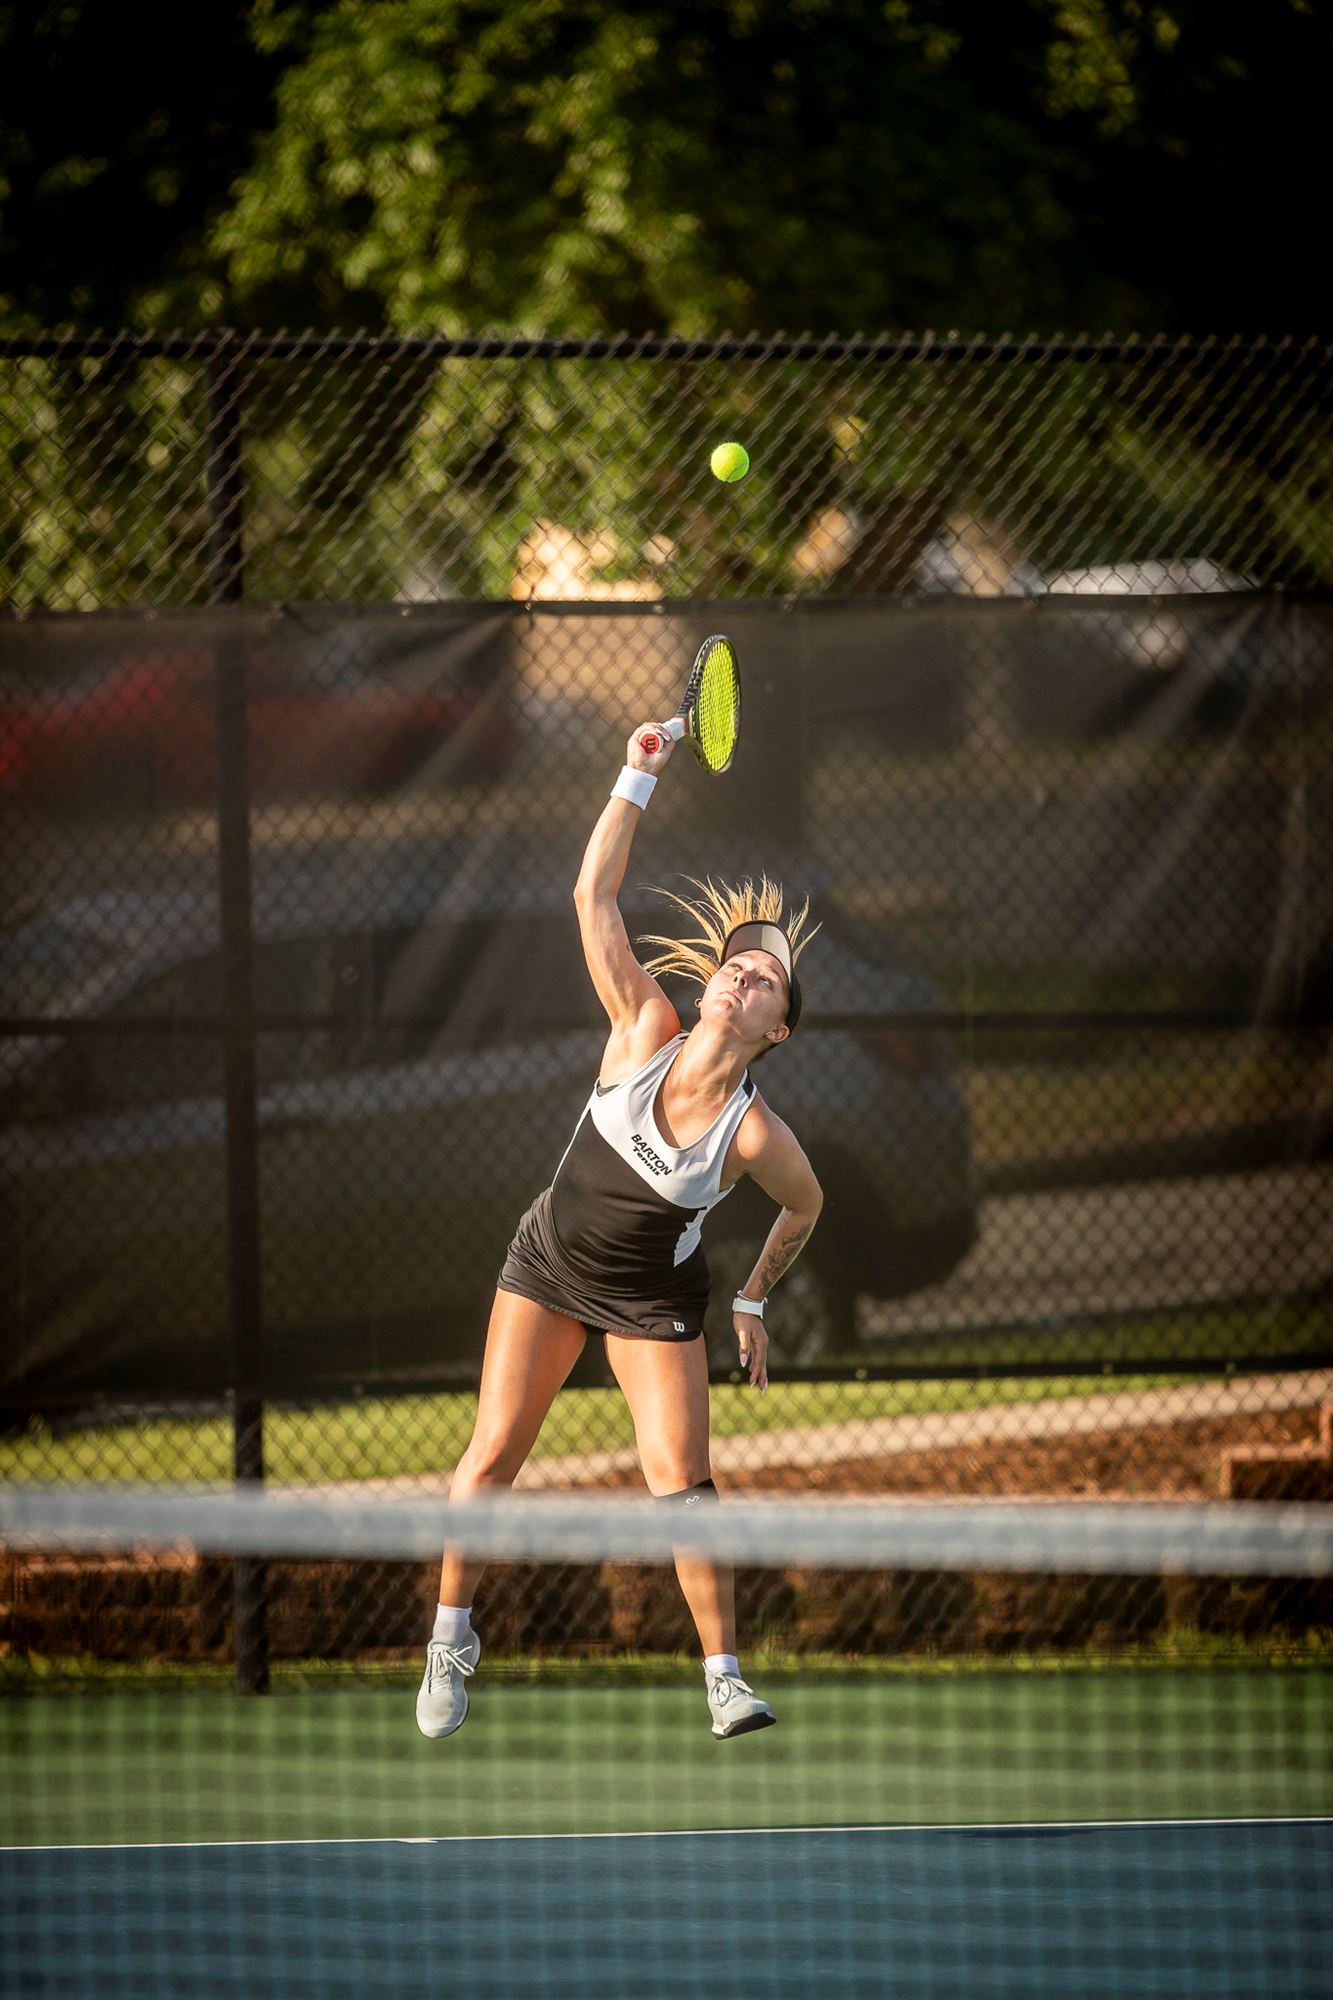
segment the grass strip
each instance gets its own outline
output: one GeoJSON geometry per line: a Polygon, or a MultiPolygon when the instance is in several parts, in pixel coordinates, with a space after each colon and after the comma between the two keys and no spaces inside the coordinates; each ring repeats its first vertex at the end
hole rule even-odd
{"type": "MultiPolygon", "coordinates": [[[[470,1436],[477,1402],[472,1393],[444,1393],[432,1396],[376,1398],[309,1409],[270,1407],[265,1415],[265,1460],[270,1483],[301,1485],[443,1475],[456,1463],[470,1436]]],[[[723,1384],[713,1391],[712,1426],[715,1437],[740,1437],[800,1428],[1169,1386],[1192,1376],[1071,1374],[1052,1378],[932,1382],[775,1382],[764,1398],[723,1384]]],[[[0,1479],[14,1483],[201,1483],[227,1487],[232,1481],[233,1436],[229,1413],[203,1417],[161,1417],[58,1434],[41,1425],[0,1443],[0,1479]]],[[[634,1449],[634,1429],[623,1396],[615,1388],[563,1390],[537,1441],[534,1458],[634,1449]]]]}

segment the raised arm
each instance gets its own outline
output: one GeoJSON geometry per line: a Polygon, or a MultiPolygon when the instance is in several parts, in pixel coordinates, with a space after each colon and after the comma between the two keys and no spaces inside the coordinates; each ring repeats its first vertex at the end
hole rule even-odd
{"type": "MultiPolygon", "coordinates": [[[[813,1229],[823,1206],[823,1194],[809,1160],[788,1126],[759,1098],[744,1118],[734,1141],[738,1164],[780,1207],[754,1269],[737,1296],[761,1305],[801,1252],[813,1229]]],[[[762,1316],[733,1308],[733,1326],[738,1338],[740,1365],[748,1371],[750,1384],[766,1390],[768,1337],[762,1316]]]]}
{"type": "MultiPolygon", "coordinates": [[[[679,1018],[657,982],[639,963],[632,949],[617,901],[642,808],[626,797],[610,797],[589,839],[573,894],[585,959],[597,995],[607,1014],[611,1029],[601,1066],[602,1082],[613,1082],[636,1067],[679,1030],[679,1018]]],[[[639,724],[626,747],[626,767],[655,777],[665,768],[675,746],[668,738],[653,755],[647,755],[638,744],[641,732],[653,725],[639,724]]]]}

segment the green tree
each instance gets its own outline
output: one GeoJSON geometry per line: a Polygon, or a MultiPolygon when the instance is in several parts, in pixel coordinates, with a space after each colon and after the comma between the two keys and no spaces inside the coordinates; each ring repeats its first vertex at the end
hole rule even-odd
{"type": "Polygon", "coordinates": [[[1080,254],[1048,171],[1060,156],[1028,91],[978,92],[953,33],[919,26],[907,8],[768,0],[608,9],[597,0],[514,0],[486,7],[449,0],[388,0],[374,10],[346,0],[335,6],[261,7],[255,21],[261,45],[286,57],[275,122],[213,238],[234,290],[271,311],[317,294],[324,315],[384,318],[399,328],[677,331],[694,335],[729,327],[846,329],[936,318],[975,323],[1052,311],[1080,254]]]}
{"type": "Polygon", "coordinates": [[[211,0],[192,8],[186,54],[178,12],[150,0],[127,17],[83,0],[0,7],[0,312],[9,325],[230,324],[711,332],[906,327],[1055,331],[1102,325],[1309,331],[1322,323],[1322,290],[1302,192],[1318,185],[1333,52],[1327,14],[1305,0],[1162,0],[1028,0],[982,9],[960,0],[722,0],[618,6],[582,0],[257,0],[245,11],[211,0]]]}
{"type": "MultiPolygon", "coordinates": [[[[982,10],[958,0],[693,0],[619,8],[587,0],[277,0],[198,9],[196,53],[183,63],[164,7],[137,11],[142,46],[118,63],[124,22],[85,0],[0,8],[0,312],[11,330],[116,325],[667,332],[1120,328],[1302,330],[1318,325],[1305,208],[1291,196],[1316,148],[1331,69],[1325,20],[1297,0],[1256,11],[1237,0],[1026,0],[982,10]]],[[[1206,369],[1174,386],[1068,367],[1029,384],[1010,372],[772,368],[428,365],[387,374],[374,361],[319,370],[271,362],[243,374],[252,593],[381,596],[421,589],[491,596],[510,588],[521,541],[543,515],[602,550],[622,531],[605,576],[637,576],[678,595],[793,588],[792,553],[822,514],[856,519],[856,553],[831,588],[897,589],[933,526],[961,507],[1048,567],[1146,550],[1209,551],[1290,581],[1328,573],[1325,449],[1279,380],[1230,387],[1236,420],[1221,417],[1206,369]],[[739,491],[724,548],[690,469],[726,433],[762,441],[765,475],[739,491]],[[1253,484],[1247,546],[1223,550],[1212,499],[1241,481],[1253,484]]],[[[17,602],[71,605],[200,593],[205,587],[204,413],[197,369],[69,361],[22,363],[0,416],[12,466],[0,563],[17,602]]]]}

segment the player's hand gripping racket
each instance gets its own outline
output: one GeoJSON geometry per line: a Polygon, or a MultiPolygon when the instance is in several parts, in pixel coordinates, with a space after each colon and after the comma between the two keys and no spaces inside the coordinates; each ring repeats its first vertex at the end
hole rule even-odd
{"type": "MultiPolygon", "coordinates": [[[[721,634],[709,637],[699,649],[677,714],[663,726],[667,737],[676,742],[686,737],[703,768],[716,775],[727,770],[733,759],[739,735],[741,698],[738,662],[731,641],[721,634]]],[[[638,741],[646,755],[654,755],[662,746],[662,738],[654,731],[643,732],[638,741]]]]}

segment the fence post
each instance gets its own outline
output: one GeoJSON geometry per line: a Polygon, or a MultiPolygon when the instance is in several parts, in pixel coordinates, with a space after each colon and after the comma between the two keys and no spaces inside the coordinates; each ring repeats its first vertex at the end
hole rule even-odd
{"type": "MultiPolygon", "coordinates": [[[[226,1147],[228,1303],[234,1373],[233,1466],[235,1480],[257,1486],[264,1481],[263,1402],[258,1390],[262,1363],[262,1297],[248,753],[248,657],[243,635],[224,633],[215,645],[220,929],[223,986],[226,1147]]],[[[207,358],[207,478],[211,604],[238,604],[244,600],[244,494],[241,443],[241,382],[234,341],[225,338],[207,358]]],[[[237,1557],[233,1575],[234,1665],[238,1693],[263,1693],[268,1687],[267,1578],[262,1559],[237,1557]]]]}

